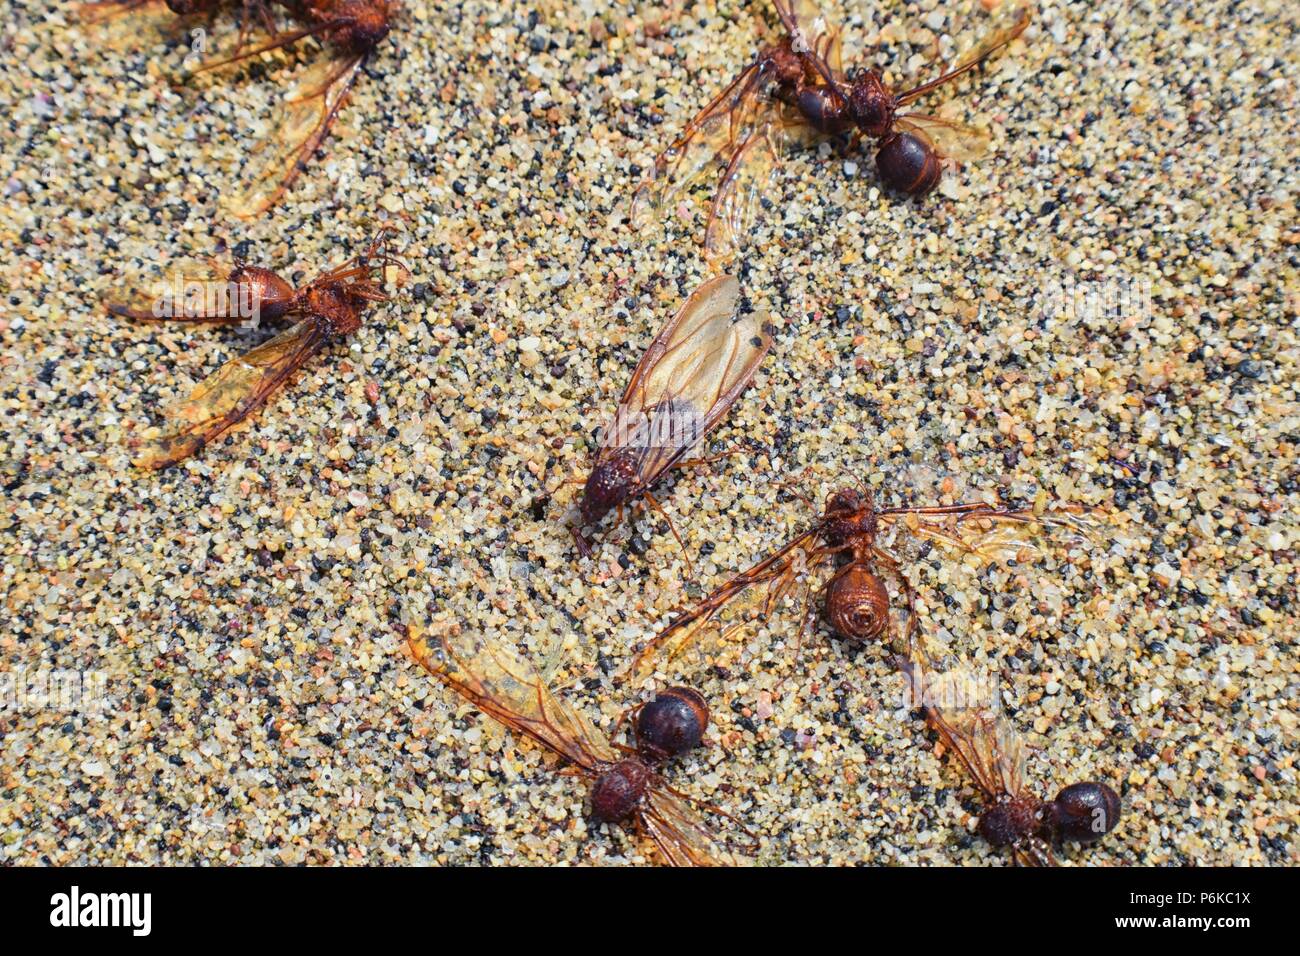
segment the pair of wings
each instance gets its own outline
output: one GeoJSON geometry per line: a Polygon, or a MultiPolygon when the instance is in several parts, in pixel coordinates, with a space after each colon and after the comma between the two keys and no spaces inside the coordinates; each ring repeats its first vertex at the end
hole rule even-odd
{"type": "MultiPolygon", "coordinates": [[[[708,256],[723,260],[736,254],[755,225],[773,176],[785,151],[815,141],[818,135],[795,109],[769,95],[774,76],[771,62],[762,55],[692,119],[675,142],[656,158],[653,168],[633,197],[631,219],[636,229],[674,209],[711,165],[724,168],[710,208],[704,244],[708,256]]],[[[1021,34],[1029,23],[1030,13],[1021,9],[1013,22],[995,29],[941,76],[898,95],[894,128],[914,134],[929,142],[943,158],[967,162],[987,153],[992,139],[986,130],[905,108],[910,102],[967,72],[1021,34]]],[[[827,84],[842,92],[847,90],[839,31],[828,27],[810,0],[773,0],[794,51],[805,54],[827,84]]]]}
{"type": "Polygon", "coordinates": [[[634,496],[645,490],[715,428],[752,379],[773,341],[756,313],[737,316],[741,290],[735,277],[724,275],[713,278],[700,287],[660,331],[637,366],[611,422],[606,428],[595,460],[598,465],[616,455],[632,456],[638,478],[634,496]]]}
{"type": "MultiPolygon", "coordinates": [[[[800,633],[812,623],[814,587],[819,573],[824,576],[842,551],[823,544],[827,521],[820,520],[680,614],[639,652],[626,674],[639,684],[662,663],[670,662],[698,643],[703,654],[715,643],[771,617],[801,581],[803,585],[800,633]]],[[[935,507],[903,507],[878,510],[877,516],[882,535],[893,531],[918,543],[931,542],[976,565],[1026,559],[1046,545],[1045,538],[1076,540],[1087,537],[1092,530],[1088,511],[1075,507],[1040,513],[1032,509],[1009,510],[980,503],[935,507]]],[[[918,624],[910,606],[911,589],[896,556],[878,547],[872,552],[876,568],[892,586],[892,602],[903,615],[904,634],[909,641],[918,624]]]]}
{"type": "Polygon", "coordinates": [[[245,354],[230,360],[195,388],[187,399],[170,411],[166,425],[158,433],[145,438],[134,464],[144,469],[161,469],[177,463],[199,452],[203,447],[258,410],[307,360],[324,346],[329,338],[328,325],[319,317],[310,315],[283,332],[245,354]]]}
{"type": "MultiPolygon", "coordinates": [[[[368,54],[331,49],[297,75],[278,101],[273,119],[264,134],[250,139],[243,147],[244,160],[235,188],[221,198],[225,209],[241,219],[252,219],[274,206],[303,170],[322,143],[357,78],[368,54]]],[[[264,42],[250,46],[247,33],[256,14],[265,15],[263,4],[246,2],[239,39],[232,52],[218,55],[202,49],[207,32],[189,29],[203,18],[178,16],[170,12],[162,0],[95,0],[82,6],[82,19],[89,23],[103,45],[111,47],[129,43],[140,48],[161,40],[191,35],[197,48],[186,60],[186,75],[207,72],[287,46],[316,32],[310,29],[286,33],[272,32],[264,42]]],[[[258,23],[255,27],[272,31],[273,25],[258,23]]]]}
{"type": "MultiPolygon", "coordinates": [[[[489,716],[518,733],[522,733],[582,771],[586,777],[597,776],[622,756],[585,717],[553,696],[536,670],[514,649],[452,624],[440,627],[436,638],[412,626],[407,639],[412,656],[433,676],[489,716]]],[[[668,863],[680,866],[733,865],[743,862],[684,799],[662,786],[649,787],[638,813],[639,821],[668,863]]]]}
{"type": "MultiPolygon", "coordinates": [[[[912,646],[910,655],[897,661],[908,681],[913,706],[922,710],[928,723],[938,734],[946,749],[952,753],[990,806],[1004,796],[1018,796],[1024,788],[1024,746],[1022,740],[1003,712],[993,682],[946,653],[936,653],[921,640],[912,646]]],[[[1056,859],[1047,843],[1037,836],[1031,836],[1012,848],[1013,859],[1020,866],[1057,866],[1056,859]]]]}

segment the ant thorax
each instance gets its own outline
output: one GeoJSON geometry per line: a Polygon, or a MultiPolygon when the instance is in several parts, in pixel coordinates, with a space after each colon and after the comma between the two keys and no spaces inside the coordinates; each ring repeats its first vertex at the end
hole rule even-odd
{"type": "Polygon", "coordinates": [[[351,50],[362,51],[372,48],[385,38],[390,29],[391,12],[389,0],[309,0],[308,7],[310,14],[324,23],[339,25],[333,32],[335,41],[351,50]]]}
{"type": "Polygon", "coordinates": [[[602,822],[611,823],[624,819],[634,811],[642,799],[653,777],[651,770],[640,759],[628,758],[615,764],[593,782],[590,794],[593,815],[602,822]]]}
{"type": "Polygon", "coordinates": [[[1038,833],[1043,824],[1043,802],[1031,796],[1014,796],[1005,793],[995,805],[986,810],[979,818],[978,829],[982,837],[993,847],[1018,846],[1038,833]]]}
{"type": "Polygon", "coordinates": [[[895,110],[894,98],[885,88],[878,74],[871,70],[866,70],[854,77],[849,90],[849,109],[855,123],[864,135],[874,138],[884,138],[893,125],[895,110]]]}
{"type": "Polygon", "coordinates": [[[867,549],[874,543],[878,530],[878,522],[873,503],[869,497],[864,497],[852,489],[845,489],[836,493],[827,504],[824,516],[826,541],[833,547],[841,547],[857,539],[867,549]]]}
{"type": "Polygon", "coordinates": [[[346,336],[356,331],[361,325],[360,310],[347,293],[329,285],[312,288],[308,293],[308,306],[311,312],[320,316],[326,321],[333,335],[346,336]]]}

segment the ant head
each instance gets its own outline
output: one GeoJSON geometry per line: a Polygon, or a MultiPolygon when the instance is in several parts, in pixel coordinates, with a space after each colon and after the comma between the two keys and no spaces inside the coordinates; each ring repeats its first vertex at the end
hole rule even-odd
{"type": "Polygon", "coordinates": [[[394,3],[389,0],[344,0],[336,16],[340,22],[338,38],[343,44],[355,50],[368,50],[374,47],[386,37],[389,32],[394,3]]]}
{"type": "Polygon", "coordinates": [[[827,515],[838,514],[844,514],[872,508],[874,499],[869,491],[850,488],[844,488],[833,494],[827,503],[826,508],[827,515]]]}

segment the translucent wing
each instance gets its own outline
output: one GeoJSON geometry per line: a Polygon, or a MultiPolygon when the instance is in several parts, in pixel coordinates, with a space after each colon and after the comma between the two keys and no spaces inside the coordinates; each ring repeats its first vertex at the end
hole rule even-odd
{"type": "Polygon", "coordinates": [[[671,661],[711,632],[719,637],[725,637],[755,618],[769,616],[804,578],[805,616],[814,610],[807,603],[811,592],[813,575],[829,557],[816,549],[820,526],[805,532],[718,588],[679,616],[648,643],[638,654],[626,673],[637,683],[647,677],[662,660],[671,661]]]}
{"type": "Polygon", "coordinates": [[[181,17],[171,11],[163,0],[97,0],[74,6],[74,16],[86,26],[97,47],[118,51],[143,50],[162,43],[174,43],[186,36],[191,28],[204,20],[201,16],[181,17]]]}
{"type": "Polygon", "coordinates": [[[771,111],[766,121],[752,131],[734,152],[720,180],[712,206],[705,238],[705,253],[716,261],[728,259],[739,252],[744,242],[752,233],[775,173],[786,150],[797,144],[805,144],[818,136],[813,128],[790,114],[787,108],[771,111]]]}
{"type": "Polygon", "coordinates": [[[125,301],[107,304],[106,309],[112,315],[137,321],[143,321],[233,324],[252,320],[257,306],[252,297],[253,287],[230,281],[230,270],[221,268],[215,261],[186,259],[168,262],[165,274],[147,278],[143,276],[123,279],[122,285],[130,290],[123,295],[125,301]]]}
{"type": "Polygon", "coordinates": [[[1031,21],[1031,10],[1027,7],[1018,10],[1008,18],[1012,20],[1010,24],[994,30],[962,57],[956,66],[936,78],[902,93],[897,98],[897,105],[901,107],[968,72],[1023,33],[1031,21]]]}
{"type": "Polygon", "coordinates": [[[893,508],[880,510],[879,517],[882,526],[895,526],[916,537],[928,540],[979,562],[1025,561],[1041,551],[1049,540],[1058,545],[1084,542],[1093,532],[1095,512],[1082,506],[1060,506],[1054,510],[1038,509],[1005,509],[981,503],[923,508],[893,508]]]}
{"type": "Polygon", "coordinates": [[[924,711],[927,721],[939,735],[947,750],[951,750],[990,803],[1005,795],[1019,795],[1023,785],[1024,755],[1022,742],[1003,714],[995,681],[948,657],[933,659],[915,647],[910,658],[900,660],[899,665],[911,683],[912,702],[924,711]]]}
{"type": "Polygon", "coordinates": [[[987,130],[921,113],[908,113],[895,118],[895,128],[914,133],[931,142],[941,156],[962,162],[977,159],[987,153],[992,143],[992,136],[987,130]]]}
{"type": "Polygon", "coordinates": [[[313,317],[309,317],[242,356],[229,361],[197,387],[186,401],[172,413],[168,427],[161,435],[148,440],[136,463],[140,467],[154,469],[166,467],[187,458],[261,407],[281,384],[324,344],[328,336],[324,323],[313,317]]]}
{"type": "Polygon", "coordinates": [[[736,866],[749,862],[746,858],[735,853],[728,846],[687,802],[672,792],[660,787],[652,787],[647,791],[640,813],[640,821],[667,861],[674,866],[736,866]]]}
{"type": "Polygon", "coordinates": [[[690,188],[710,166],[728,166],[736,151],[778,106],[765,94],[770,77],[767,65],[759,60],[745,70],[689,122],[677,140],[657,157],[649,176],[638,188],[633,198],[631,220],[634,228],[641,229],[655,218],[666,213],[690,188]]]}
{"type": "Polygon", "coordinates": [[[226,208],[240,218],[253,218],[273,206],[305,167],[327,134],[357,77],[365,59],[365,54],[344,56],[316,62],[299,77],[282,101],[270,131],[261,139],[250,146],[244,169],[240,173],[241,186],[225,201],[226,208]]]}
{"type": "Polygon", "coordinates": [[[772,342],[754,314],[737,317],[740,285],[733,276],[718,276],[702,285],[660,332],[639,363],[602,442],[598,460],[630,450],[635,453],[639,487],[646,488],[714,428],[749,383],[772,342]]]}
{"type": "Polygon", "coordinates": [[[498,722],[527,736],[559,756],[585,770],[594,772],[600,765],[619,759],[608,741],[586,719],[554,697],[533,667],[513,649],[477,633],[468,633],[454,624],[441,627],[439,635],[431,637],[412,629],[408,641],[413,656],[429,673],[498,722]]]}

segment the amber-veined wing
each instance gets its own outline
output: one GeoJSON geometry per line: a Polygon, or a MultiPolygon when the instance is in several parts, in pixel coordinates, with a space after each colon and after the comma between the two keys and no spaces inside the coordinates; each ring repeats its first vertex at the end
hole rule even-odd
{"type": "Polygon", "coordinates": [[[306,166],[326,136],[355,81],[366,58],[365,54],[347,54],[315,62],[298,77],[277,107],[277,112],[267,134],[248,146],[244,168],[239,173],[240,184],[233,194],[223,199],[225,207],[240,218],[254,218],[274,205],[306,166]]]}
{"type": "Polygon", "coordinates": [[[737,316],[740,293],[736,278],[720,275],[702,285],[659,333],[639,363],[604,438],[596,460],[603,461],[616,454],[633,453],[638,477],[637,493],[643,491],[713,430],[749,383],[772,342],[756,314],[737,316]]]}
{"type": "MultiPolygon", "coordinates": [[[[951,752],[983,796],[987,807],[1006,797],[1019,797],[1024,787],[1024,746],[1021,738],[1004,714],[995,681],[946,653],[938,652],[923,640],[911,648],[911,656],[899,659],[898,664],[909,681],[913,704],[923,711],[926,721],[938,734],[945,749],[951,752]]],[[[1017,864],[1052,866],[1056,861],[1049,847],[1037,836],[1029,836],[1012,849],[1017,864]]]]}
{"type": "Polygon", "coordinates": [[[555,698],[531,664],[512,648],[451,624],[441,624],[435,636],[413,628],[407,638],[413,656],[430,674],[500,723],[526,736],[576,766],[592,773],[619,756],[604,736],[581,715],[555,698]]]}
{"type": "Polygon", "coordinates": [[[724,639],[756,619],[771,616],[799,584],[804,617],[816,611],[809,603],[816,574],[831,556],[817,547],[821,530],[819,525],[802,533],[716,589],[677,617],[639,652],[628,669],[627,676],[638,682],[650,675],[659,663],[671,661],[709,637],[724,639]]]}
{"type": "Polygon", "coordinates": [[[769,110],[764,120],[734,151],[720,179],[711,208],[705,238],[705,252],[714,262],[722,262],[738,253],[747,237],[751,235],[762,209],[762,204],[785,153],[793,147],[810,143],[818,137],[817,132],[788,107],[778,104],[769,110]]]}
{"type": "Polygon", "coordinates": [[[139,467],[154,469],[163,468],[187,458],[261,407],[277,389],[328,340],[325,323],[315,317],[309,317],[242,356],[230,360],[197,387],[189,397],[169,415],[169,421],[159,436],[144,440],[144,449],[135,461],[139,467]]]}
{"type": "Polygon", "coordinates": [[[677,794],[663,787],[652,787],[647,791],[639,816],[648,836],[653,840],[668,863],[675,866],[734,866],[749,862],[746,858],[732,851],[725,840],[710,826],[692,806],[677,794]]]}
{"type": "Polygon", "coordinates": [[[1025,560],[1042,551],[1050,543],[1061,547],[1087,542],[1094,532],[1098,512],[1080,505],[1062,505],[1052,508],[1007,509],[983,503],[929,507],[903,507],[882,509],[877,513],[882,528],[892,526],[916,537],[931,541],[977,563],[1025,560]]]}
{"type": "Polygon", "coordinates": [[[118,51],[143,50],[164,42],[177,42],[208,17],[203,15],[179,16],[171,11],[163,0],[93,0],[73,6],[74,17],[87,27],[87,36],[93,39],[96,47],[118,51]]]}
{"type": "Polygon", "coordinates": [[[901,107],[968,72],[1022,34],[1031,21],[1031,10],[1026,7],[1017,10],[1007,17],[1010,23],[992,31],[959,59],[958,64],[937,77],[897,95],[896,104],[901,107]]]}
{"type": "Polygon", "coordinates": [[[128,277],[123,280],[123,301],[106,304],[106,309],[111,315],[136,321],[229,324],[255,321],[257,310],[251,286],[230,281],[230,268],[223,269],[217,261],[186,258],[168,262],[164,274],[148,278],[142,276],[128,277]]]}
{"type": "Polygon", "coordinates": [[[929,142],[940,156],[961,162],[975,160],[986,154],[992,143],[992,136],[987,130],[921,113],[906,113],[895,118],[894,125],[896,129],[912,133],[929,142]]]}
{"type": "Polygon", "coordinates": [[[679,138],[656,158],[650,174],[638,188],[632,202],[631,221],[635,229],[643,228],[655,217],[666,214],[675,203],[685,197],[692,186],[707,169],[729,166],[739,148],[779,110],[779,105],[766,94],[771,77],[770,68],[761,60],[750,65],[688,123],[679,138]]]}
{"type": "Polygon", "coordinates": [[[996,682],[948,654],[938,655],[922,640],[911,649],[911,656],[899,660],[899,665],[910,682],[913,705],[922,709],[928,722],[938,733],[946,748],[954,753],[987,801],[994,802],[1001,796],[1018,794],[1022,789],[1024,756],[1022,742],[1003,715],[996,682]]]}

